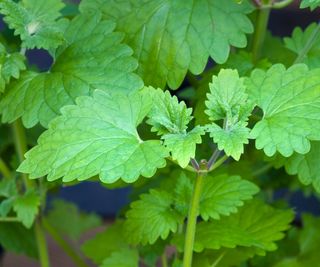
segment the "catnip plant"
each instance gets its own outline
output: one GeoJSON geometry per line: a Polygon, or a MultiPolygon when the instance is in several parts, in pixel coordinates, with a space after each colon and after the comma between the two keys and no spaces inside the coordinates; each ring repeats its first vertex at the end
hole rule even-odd
{"type": "MultiPolygon", "coordinates": [[[[270,11],[293,4],[293,0],[83,0],[78,4],[60,0],[0,0],[0,10],[5,26],[0,37],[0,169],[0,243],[5,250],[23,254],[38,259],[41,267],[50,267],[50,259],[47,246],[47,235],[51,236],[73,261],[75,266],[86,267],[89,259],[99,267],[172,266],[176,267],[257,266],[317,266],[317,245],[320,241],[320,219],[304,213],[299,220],[303,227],[298,227],[294,210],[284,201],[274,199],[274,191],[284,187],[289,193],[298,188],[306,194],[320,193],[320,25],[312,22],[306,29],[295,28],[291,36],[282,39],[271,35],[267,30],[270,11]],[[80,245],[80,234],[103,224],[98,216],[80,211],[74,204],[58,201],[46,206],[47,194],[64,186],[73,185],[85,181],[96,181],[109,188],[131,187],[131,202],[105,230],[80,245]],[[53,63],[47,71],[41,71],[30,63],[29,52],[41,48],[51,56],[53,63]]],[[[304,0],[299,3],[301,9],[317,10],[320,0],[304,0]]]]}

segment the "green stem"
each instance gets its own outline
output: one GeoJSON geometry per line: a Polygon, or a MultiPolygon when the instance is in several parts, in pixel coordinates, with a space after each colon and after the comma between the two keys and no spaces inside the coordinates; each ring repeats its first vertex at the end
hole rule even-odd
{"type": "Polygon", "coordinates": [[[161,258],[162,267],[168,267],[167,259],[166,250],[165,250],[162,255],[161,258]]]}
{"type": "Polygon", "coordinates": [[[88,267],[87,263],[81,258],[81,256],[76,253],[76,252],[68,242],[62,238],[55,228],[51,226],[49,222],[45,219],[43,219],[42,222],[43,226],[50,235],[56,242],[64,251],[74,262],[77,266],[82,267],[88,267]]]}
{"type": "MultiPolygon", "coordinates": [[[[189,165],[183,169],[190,172],[197,172],[197,170],[195,170],[192,166],[189,165]]],[[[170,157],[168,157],[168,161],[169,160],[173,163],[179,166],[178,162],[174,160],[170,157]]]]}
{"type": "Polygon", "coordinates": [[[266,34],[268,23],[270,12],[270,7],[260,7],[257,12],[258,12],[257,16],[255,32],[254,32],[252,49],[253,61],[255,63],[259,60],[261,53],[266,34]]]}
{"type": "Polygon", "coordinates": [[[300,51],[296,59],[293,64],[301,63],[304,59],[306,55],[310,50],[320,35],[320,23],[319,23],[312,33],[303,49],[300,51]]]}
{"type": "Polygon", "coordinates": [[[272,164],[267,164],[263,165],[263,166],[252,173],[253,176],[258,176],[266,172],[272,168],[273,167],[272,164]]]}
{"type": "Polygon", "coordinates": [[[0,217],[0,222],[20,222],[20,220],[16,217],[0,217]]]}
{"type": "MultiPolygon", "coordinates": [[[[24,156],[28,149],[25,130],[20,119],[15,121],[12,125],[12,129],[13,133],[15,148],[20,162],[24,161],[24,156]]],[[[41,222],[38,217],[35,223],[35,236],[38,248],[38,251],[41,267],[50,267],[50,265],[45,234],[42,228],[41,222]]],[[[22,174],[22,175],[26,189],[29,189],[34,187],[33,181],[29,180],[27,174],[22,174]]]]}
{"type": "Polygon", "coordinates": [[[294,1],[292,0],[284,0],[282,1],[273,3],[272,6],[273,9],[281,9],[289,5],[294,1]]]}
{"type": "Polygon", "coordinates": [[[228,157],[229,156],[225,155],[222,157],[213,164],[207,172],[210,172],[214,170],[223,164],[228,158],[228,157]]]}
{"type": "MultiPolygon", "coordinates": [[[[24,156],[27,151],[28,148],[27,147],[26,135],[25,130],[20,119],[19,119],[12,123],[12,129],[13,133],[14,141],[15,148],[18,156],[19,162],[22,162],[24,160],[24,156]]],[[[32,184],[31,180],[28,179],[27,174],[22,174],[22,175],[26,189],[27,188],[32,186],[32,184]]]]}
{"type": "Polygon", "coordinates": [[[40,261],[41,267],[50,267],[50,263],[49,258],[45,233],[39,220],[37,220],[35,224],[35,232],[36,240],[38,248],[39,259],[40,261]]]}
{"type": "Polygon", "coordinates": [[[6,164],[3,160],[3,159],[0,158],[0,172],[3,176],[3,177],[8,179],[11,178],[11,172],[7,165],[6,164]]]}
{"type": "Polygon", "coordinates": [[[183,263],[183,267],[190,267],[192,266],[192,262],[194,243],[196,227],[197,222],[197,218],[199,214],[199,205],[201,194],[203,181],[204,179],[205,173],[198,173],[198,175],[195,182],[195,185],[191,202],[189,211],[186,231],[185,240],[184,252],[183,263]]]}
{"type": "Polygon", "coordinates": [[[225,251],[223,252],[222,252],[220,256],[212,263],[211,267],[217,267],[218,265],[221,261],[225,255],[226,253],[226,251],[225,251]]]}

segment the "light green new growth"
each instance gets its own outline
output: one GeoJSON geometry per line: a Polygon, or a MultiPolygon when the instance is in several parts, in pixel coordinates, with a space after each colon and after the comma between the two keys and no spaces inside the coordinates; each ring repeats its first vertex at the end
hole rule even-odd
{"type": "Polygon", "coordinates": [[[20,166],[18,171],[30,174],[30,179],[48,175],[47,179],[51,181],[61,178],[66,182],[76,180],[85,180],[99,174],[101,182],[112,183],[121,178],[124,182],[135,182],[140,175],[147,177],[153,176],[157,168],[165,167],[166,163],[164,158],[168,156],[168,152],[158,140],[142,141],[138,134],[136,127],[140,124],[150,109],[151,105],[150,99],[139,92],[128,95],[117,93],[110,94],[96,89],[92,97],[78,97],[76,105],[64,107],[61,111],[62,115],[52,121],[48,130],[41,135],[36,146],[25,155],[26,159],[20,166]]]}
{"type": "Polygon", "coordinates": [[[249,128],[246,127],[248,118],[253,108],[252,103],[248,101],[248,95],[246,94],[246,90],[243,78],[239,78],[238,72],[236,70],[222,69],[217,76],[213,76],[212,83],[209,84],[210,92],[207,96],[208,100],[205,102],[207,109],[205,112],[213,123],[206,126],[208,132],[218,146],[218,150],[224,150],[227,155],[232,157],[238,161],[244,150],[243,145],[248,144],[249,128]],[[223,120],[223,127],[220,126],[214,122],[219,120],[223,120]]]}
{"type": "Polygon", "coordinates": [[[203,127],[198,126],[188,132],[187,130],[189,122],[194,118],[191,115],[192,109],[187,107],[184,102],[179,102],[176,96],[171,96],[169,91],[163,91],[160,89],[155,89],[151,87],[144,88],[144,93],[152,99],[152,107],[148,115],[147,123],[152,126],[152,131],[157,131],[158,134],[163,135],[160,137],[164,140],[164,144],[170,151],[173,159],[177,161],[182,168],[185,168],[189,163],[190,159],[195,157],[196,145],[202,142],[201,134],[203,136],[205,132],[203,127]]]}
{"type": "Polygon", "coordinates": [[[263,149],[267,156],[273,156],[277,151],[285,157],[289,157],[295,152],[302,154],[307,153],[310,149],[310,140],[320,140],[320,73],[320,69],[308,70],[307,66],[303,64],[294,65],[286,70],[284,66],[280,64],[275,64],[268,71],[256,70],[253,71],[250,78],[246,80],[247,87],[250,96],[263,111],[263,118],[256,124],[251,132],[250,137],[256,140],[256,149],[263,149]]]}
{"type": "Polygon", "coordinates": [[[63,33],[69,21],[65,19],[59,19],[61,16],[60,10],[66,5],[60,0],[23,0],[17,3],[11,0],[2,0],[0,3],[0,13],[4,15],[4,21],[8,24],[9,28],[14,30],[15,35],[19,35],[22,41],[22,47],[29,48],[43,48],[47,50],[52,50],[56,48],[64,42],[64,38],[63,33]]]}
{"type": "Polygon", "coordinates": [[[225,62],[229,54],[230,46],[243,47],[247,46],[246,34],[254,32],[252,25],[246,14],[253,10],[251,5],[246,0],[239,4],[232,0],[218,0],[212,1],[200,0],[153,0],[146,2],[142,0],[131,0],[109,1],[107,6],[105,1],[84,0],[79,7],[82,12],[92,11],[93,12],[102,11],[105,18],[115,20],[117,24],[117,30],[126,33],[125,41],[134,51],[134,55],[139,61],[138,73],[143,79],[147,85],[163,88],[167,82],[171,89],[178,89],[188,70],[195,74],[200,74],[204,69],[210,56],[218,63],[225,62]]]}
{"type": "Polygon", "coordinates": [[[145,245],[149,243],[152,244],[156,242],[158,238],[166,239],[171,232],[176,233],[178,226],[182,221],[183,217],[172,208],[173,200],[172,196],[168,192],[151,189],[148,194],[144,194],[140,196],[140,200],[131,203],[130,208],[126,215],[127,218],[124,224],[124,230],[129,243],[136,244],[140,243],[145,245]]]}
{"type": "Polygon", "coordinates": [[[66,45],[60,47],[57,51],[55,61],[50,71],[43,73],[27,72],[22,75],[19,80],[9,84],[5,94],[0,102],[0,111],[2,114],[2,122],[12,122],[21,116],[24,124],[27,128],[32,127],[39,122],[45,127],[48,127],[49,122],[59,114],[62,107],[69,104],[73,104],[76,97],[84,95],[91,95],[95,88],[110,92],[116,91],[129,92],[142,88],[143,84],[140,78],[132,72],[137,68],[137,62],[131,57],[132,51],[127,45],[120,44],[124,36],[120,33],[113,32],[115,25],[111,22],[101,20],[101,16],[98,13],[94,15],[81,15],[77,16],[72,20],[65,33],[66,45]]]}

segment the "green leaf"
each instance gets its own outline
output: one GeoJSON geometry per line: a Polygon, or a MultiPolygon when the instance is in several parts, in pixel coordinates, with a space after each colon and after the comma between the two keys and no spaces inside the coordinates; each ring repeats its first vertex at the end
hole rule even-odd
{"type": "Polygon", "coordinates": [[[17,196],[14,202],[13,207],[14,210],[17,214],[18,219],[21,220],[22,224],[27,228],[31,227],[38,213],[40,204],[40,197],[33,191],[29,191],[24,194],[25,195],[19,196],[17,196]]]}
{"type": "Polygon", "coordinates": [[[249,128],[246,127],[248,118],[254,106],[248,101],[248,96],[245,91],[246,91],[243,78],[239,78],[238,72],[236,70],[222,69],[217,76],[213,76],[211,85],[209,83],[210,93],[206,95],[208,99],[206,102],[207,109],[205,112],[213,123],[208,125],[206,128],[210,135],[218,146],[219,150],[224,150],[227,155],[232,157],[238,161],[244,150],[243,145],[248,144],[249,128]],[[218,120],[224,120],[223,128],[213,122],[218,120]]]}
{"type": "Polygon", "coordinates": [[[301,154],[295,153],[290,157],[284,160],[284,164],[287,172],[292,175],[298,174],[298,177],[302,184],[307,185],[312,184],[316,190],[320,193],[320,166],[319,162],[320,148],[320,142],[311,142],[311,147],[310,151],[306,154],[301,154]]]}
{"type": "Polygon", "coordinates": [[[302,62],[306,64],[310,69],[319,68],[320,66],[320,55],[319,57],[320,49],[320,40],[319,29],[317,23],[312,23],[303,31],[300,27],[296,27],[293,32],[291,37],[284,38],[284,42],[286,47],[298,55],[302,53],[306,54],[302,59],[302,62]],[[312,40],[311,46],[309,50],[305,53],[305,49],[310,41],[312,40]]]}
{"type": "Polygon", "coordinates": [[[17,192],[16,183],[14,179],[3,179],[1,180],[0,181],[0,197],[4,197],[8,198],[17,194],[17,192]]]}
{"type": "Polygon", "coordinates": [[[147,177],[153,176],[157,169],[165,166],[166,162],[164,158],[168,156],[168,153],[159,140],[153,140],[141,141],[136,128],[142,121],[150,109],[151,101],[138,91],[130,95],[120,94],[110,94],[96,89],[92,97],[78,97],[76,105],[64,107],[61,111],[62,115],[52,121],[48,130],[41,135],[38,141],[38,145],[25,154],[26,159],[20,166],[18,171],[30,174],[30,179],[41,177],[48,174],[47,179],[52,181],[62,177],[64,182],[87,179],[99,174],[100,180],[106,183],[112,183],[120,179],[128,183],[136,181],[140,175],[147,177]]]}
{"type": "Polygon", "coordinates": [[[27,229],[19,223],[0,223],[0,243],[3,248],[7,251],[11,251],[15,253],[27,255],[36,259],[38,255],[37,245],[35,240],[34,229],[27,229]]]}
{"type": "Polygon", "coordinates": [[[238,246],[254,248],[256,254],[264,256],[266,251],[273,251],[277,249],[275,241],[282,239],[284,236],[283,232],[289,228],[289,224],[293,218],[293,212],[289,210],[284,211],[275,209],[259,201],[251,201],[241,208],[238,213],[214,221],[206,222],[202,222],[198,224],[196,233],[194,250],[198,252],[203,251],[205,248],[210,249],[218,249],[222,247],[231,248],[238,246]]]}
{"type": "Polygon", "coordinates": [[[125,234],[129,242],[133,244],[143,243],[144,245],[148,243],[152,244],[156,242],[159,237],[166,239],[170,232],[176,232],[178,228],[179,223],[181,223],[182,218],[172,207],[173,203],[173,199],[171,195],[165,191],[152,190],[147,194],[142,194],[139,200],[132,202],[130,206],[131,208],[126,214],[127,219],[124,225],[125,234]]]}
{"type": "Polygon", "coordinates": [[[14,30],[14,35],[20,35],[22,42],[22,47],[29,48],[43,48],[48,50],[56,48],[64,42],[63,33],[68,21],[64,19],[59,19],[61,16],[60,10],[65,6],[61,0],[23,0],[18,3],[11,0],[2,0],[0,4],[0,13],[4,15],[4,21],[8,24],[9,28],[14,30]]]}
{"type": "Polygon", "coordinates": [[[238,211],[238,207],[244,206],[244,201],[247,200],[252,199],[253,195],[258,194],[259,188],[251,182],[244,180],[239,176],[229,176],[225,174],[216,176],[206,176],[201,197],[200,204],[200,214],[203,219],[207,220],[210,218],[214,219],[219,220],[221,215],[229,216],[229,215],[238,211]]]}
{"type": "Polygon", "coordinates": [[[302,0],[300,4],[300,8],[308,8],[308,6],[311,10],[312,11],[316,8],[320,6],[320,0],[302,0]]]}
{"type": "Polygon", "coordinates": [[[15,200],[15,197],[11,197],[1,201],[0,204],[0,217],[6,217],[8,215],[12,208],[15,200]]]}
{"type": "Polygon", "coordinates": [[[246,0],[243,4],[238,4],[232,0],[217,1],[173,0],[154,0],[146,2],[142,0],[124,0],[108,2],[107,6],[104,1],[96,1],[88,0],[81,3],[80,8],[81,12],[101,10],[106,18],[114,19],[117,23],[117,30],[126,33],[126,43],[133,48],[135,57],[139,60],[138,74],[142,77],[146,84],[163,88],[167,81],[170,88],[175,89],[179,87],[189,69],[194,74],[200,74],[205,68],[209,56],[221,64],[227,60],[231,45],[237,47],[245,47],[247,43],[245,34],[253,32],[253,27],[246,14],[253,10],[246,0]]]}
{"type": "Polygon", "coordinates": [[[318,115],[320,111],[320,69],[308,70],[307,66],[303,64],[294,65],[286,70],[283,65],[278,64],[272,66],[268,71],[256,70],[252,72],[250,79],[247,80],[248,91],[256,103],[263,111],[263,118],[256,124],[251,132],[250,137],[256,140],[256,149],[263,149],[267,156],[273,156],[277,151],[285,157],[289,157],[295,152],[302,154],[307,153],[310,149],[310,140],[320,140],[320,119],[318,115]]]}
{"type": "Polygon", "coordinates": [[[124,248],[120,250],[112,253],[110,257],[105,259],[100,267],[138,267],[139,265],[139,255],[137,250],[126,248],[124,248]]]}
{"type": "Polygon", "coordinates": [[[191,158],[195,157],[196,144],[200,144],[202,141],[201,135],[206,134],[203,128],[199,126],[188,132],[187,131],[188,125],[192,118],[191,114],[193,109],[187,107],[183,101],[179,102],[176,96],[171,96],[169,91],[163,91],[160,89],[156,89],[149,87],[144,89],[144,94],[145,94],[152,99],[152,106],[148,115],[149,119],[146,122],[152,126],[152,131],[157,131],[159,135],[164,135],[160,138],[164,139],[164,144],[170,151],[173,159],[177,161],[179,165],[183,168],[187,166],[191,158]]]}
{"type": "Polygon", "coordinates": [[[24,63],[25,57],[19,53],[15,52],[17,53],[8,54],[4,46],[0,43],[0,93],[4,92],[6,84],[8,84],[10,81],[12,77],[16,79],[20,78],[20,72],[21,70],[25,70],[26,68],[24,63]]]}
{"type": "Polygon", "coordinates": [[[66,45],[58,49],[54,63],[49,72],[41,73],[28,72],[21,76],[19,80],[8,85],[8,89],[0,102],[0,111],[2,114],[2,122],[12,122],[21,116],[25,127],[30,128],[40,122],[44,127],[48,127],[49,122],[59,114],[62,107],[66,105],[73,104],[78,96],[87,95],[91,95],[95,88],[110,92],[114,91],[129,92],[140,89],[143,85],[141,79],[133,73],[137,66],[137,62],[131,57],[132,51],[130,48],[122,44],[123,35],[119,33],[113,32],[115,26],[114,23],[102,20],[98,12],[96,15],[81,15],[76,17],[72,20],[65,33],[66,45]]]}
{"type": "Polygon", "coordinates": [[[129,247],[125,239],[123,228],[123,221],[116,221],[115,223],[107,227],[105,231],[99,233],[93,238],[85,242],[82,246],[82,250],[86,256],[92,260],[97,264],[101,264],[105,258],[111,257],[111,254],[121,249],[129,247]]]}
{"type": "Polygon", "coordinates": [[[161,135],[165,134],[174,133],[186,133],[187,128],[189,123],[192,119],[191,112],[192,114],[192,109],[187,107],[183,101],[179,102],[176,96],[171,96],[169,91],[163,91],[160,89],[155,89],[151,87],[144,88],[144,93],[149,96],[152,100],[152,106],[150,111],[148,114],[148,118],[147,123],[152,126],[152,131],[156,132],[161,135]]]}
{"type": "Polygon", "coordinates": [[[205,134],[204,128],[198,126],[189,132],[183,133],[166,134],[161,138],[164,139],[164,144],[170,151],[173,159],[176,160],[181,167],[184,168],[189,164],[191,158],[195,158],[196,144],[201,144],[202,140],[201,135],[205,134]]]}
{"type": "Polygon", "coordinates": [[[71,239],[76,241],[80,238],[82,234],[89,230],[101,225],[101,220],[97,215],[93,214],[88,214],[81,212],[75,204],[66,202],[61,200],[55,200],[53,203],[53,208],[49,212],[46,218],[51,226],[55,228],[62,236],[67,236],[71,239]]]}

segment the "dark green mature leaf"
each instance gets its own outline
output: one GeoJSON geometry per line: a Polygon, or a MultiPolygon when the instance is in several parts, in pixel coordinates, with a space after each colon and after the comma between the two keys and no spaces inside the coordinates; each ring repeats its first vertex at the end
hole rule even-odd
{"type": "Polygon", "coordinates": [[[128,248],[129,246],[125,239],[123,228],[123,221],[117,221],[110,226],[107,226],[106,230],[102,232],[97,234],[94,238],[87,241],[82,245],[82,250],[86,256],[92,260],[95,264],[100,264],[113,253],[124,248],[128,248]]]}
{"type": "Polygon", "coordinates": [[[22,47],[29,48],[43,48],[48,50],[56,48],[64,42],[64,38],[63,33],[68,23],[68,21],[64,19],[59,19],[61,16],[60,10],[65,6],[61,0],[23,0],[17,3],[11,0],[2,0],[0,4],[0,13],[4,15],[4,20],[10,28],[14,30],[15,35],[20,35],[22,42],[22,47]]]}
{"type": "Polygon", "coordinates": [[[53,120],[48,130],[41,135],[38,141],[38,145],[25,154],[26,159],[20,166],[18,171],[30,174],[30,179],[41,177],[48,174],[47,179],[51,181],[61,178],[65,181],[84,180],[99,174],[101,182],[111,183],[121,179],[126,182],[135,182],[140,175],[147,177],[153,176],[157,168],[165,167],[166,163],[164,158],[168,156],[168,153],[159,140],[150,140],[144,141],[140,138],[136,128],[142,121],[150,109],[151,101],[138,91],[130,95],[120,94],[110,94],[96,89],[92,97],[83,96],[76,99],[77,105],[67,106],[61,110],[62,115],[53,120]]]}
{"type": "Polygon", "coordinates": [[[171,195],[165,191],[152,190],[147,194],[141,194],[140,199],[130,204],[131,209],[127,212],[126,216],[127,218],[124,225],[125,234],[129,242],[135,244],[141,243],[144,244],[152,244],[156,242],[159,237],[166,239],[170,232],[176,232],[180,223],[182,222],[183,217],[180,215],[172,208],[173,204],[173,199],[171,195]]]}
{"type": "Polygon", "coordinates": [[[307,66],[303,64],[298,64],[293,66],[286,70],[283,65],[279,64],[272,66],[268,71],[256,70],[252,72],[250,79],[247,79],[248,92],[255,102],[263,111],[263,118],[254,127],[250,135],[252,139],[256,139],[256,148],[263,149],[267,156],[273,156],[277,151],[285,157],[289,157],[295,152],[303,154],[307,153],[310,149],[310,140],[320,140],[320,117],[318,116],[320,111],[320,69],[308,70],[307,66]]]}
{"type": "Polygon", "coordinates": [[[319,27],[316,23],[311,23],[304,31],[298,27],[294,29],[291,37],[284,38],[284,42],[286,47],[298,55],[302,53],[305,53],[304,57],[300,60],[304,63],[311,69],[320,67],[320,42],[319,27]],[[306,53],[304,52],[311,39],[312,45],[306,53]]]}
{"type": "Polygon", "coordinates": [[[300,4],[300,8],[308,8],[308,6],[311,10],[312,11],[316,8],[320,6],[320,0],[302,0],[300,4]]]}
{"type": "Polygon", "coordinates": [[[183,101],[179,102],[176,96],[171,96],[169,91],[163,91],[160,89],[155,90],[151,87],[145,88],[144,93],[152,99],[152,107],[148,115],[147,123],[152,126],[152,130],[163,136],[160,138],[164,139],[164,144],[170,151],[173,159],[177,161],[182,168],[184,168],[189,164],[190,158],[194,158],[195,156],[196,145],[202,142],[201,134],[202,135],[206,134],[202,127],[198,126],[188,132],[187,130],[189,122],[194,118],[191,115],[192,109],[187,107],[183,101]]]}
{"type": "Polygon", "coordinates": [[[38,254],[36,242],[35,240],[34,229],[27,229],[19,223],[0,223],[0,243],[3,248],[7,251],[11,251],[20,254],[24,254],[37,259],[38,254]]]}
{"type": "Polygon", "coordinates": [[[18,218],[26,228],[30,228],[32,225],[38,213],[40,204],[40,198],[38,194],[33,191],[29,191],[24,194],[24,195],[16,197],[13,204],[13,208],[16,213],[18,218]]]}
{"type": "Polygon", "coordinates": [[[245,91],[246,91],[243,78],[239,78],[238,72],[236,70],[222,69],[217,76],[213,76],[211,85],[209,83],[210,93],[206,95],[208,99],[206,102],[207,110],[205,111],[212,123],[207,126],[207,130],[214,141],[218,146],[219,150],[224,150],[227,155],[232,157],[238,161],[244,150],[243,145],[248,144],[249,128],[246,127],[248,118],[254,106],[248,100],[248,96],[245,91]],[[224,120],[223,128],[214,122],[218,120],[224,120]]]}
{"type": "Polygon", "coordinates": [[[229,54],[230,45],[237,47],[245,47],[247,43],[245,33],[253,33],[253,27],[246,14],[252,11],[252,7],[245,1],[239,4],[232,0],[219,1],[215,0],[160,0],[140,0],[96,1],[88,0],[81,3],[80,8],[82,12],[101,10],[106,18],[114,19],[117,23],[117,30],[126,33],[126,43],[133,48],[135,56],[139,62],[138,74],[142,77],[146,84],[163,88],[167,81],[170,88],[178,88],[185,76],[188,69],[194,74],[200,74],[204,69],[209,56],[219,63],[225,62],[229,54]]]}
{"type": "Polygon", "coordinates": [[[49,212],[46,218],[51,226],[55,228],[63,237],[67,236],[73,240],[78,240],[84,232],[99,226],[101,225],[101,219],[97,215],[93,214],[88,214],[80,211],[76,205],[71,203],[66,202],[61,200],[55,200],[53,203],[53,208],[49,212]]]}
{"type": "Polygon", "coordinates": [[[255,253],[259,255],[265,255],[265,251],[273,251],[277,248],[275,241],[282,239],[284,235],[283,232],[289,228],[289,224],[293,218],[293,212],[289,210],[284,211],[275,209],[259,201],[251,201],[240,209],[238,213],[214,221],[206,222],[201,222],[197,227],[194,250],[199,252],[205,249],[218,249],[222,247],[231,248],[238,246],[254,248],[255,253]]]}
{"type": "Polygon", "coordinates": [[[100,267],[138,267],[139,265],[139,255],[137,250],[133,249],[125,248],[123,248],[120,250],[112,253],[110,257],[105,259],[100,267]]]}
{"type": "Polygon", "coordinates": [[[3,122],[12,122],[21,116],[25,127],[32,127],[39,122],[46,128],[50,121],[59,114],[61,107],[69,104],[73,104],[76,97],[83,95],[91,95],[93,90],[97,88],[108,92],[115,91],[129,92],[140,89],[143,85],[141,79],[132,72],[137,68],[137,63],[131,56],[132,50],[125,45],[121,44],[124,34],[113,32],[115,25],[113,22],[103,21],[98,13],[94,15],[81,15],[74,18],[66,30],[65,34],[66,44],[58,49],[54,65],[49,72],[43,73],[26,72],[19,80],[10,84],[0,103],[0,110],[3,122]]]}
{"type": "Polygon", "coordinates": [[[13,53],[11,54],[7,53],[6,49],[0,42],[0,93],[4,92],[6,84],[8,84],[12,78],[18,79],[20,75],[20,71],[25,69],[26,68],[24,63],[25,57],[19,53],[13,53]]]}
{"type": "Polygon", "coordinates": [[[203,219],[207,220],[210,218],[216,219],[220,219],[220,215],[229,215],[238,211],[238,207],[243,206],[245,200],[253,199],[252,198],[254,194],[258,193],[259,189],[257,186],[250,182],[242,179],[240,176],[230,176],[223,174],[224,175],[212,176],[206,176],[201,197],[200,204],[200,214],[203,219]]]}

